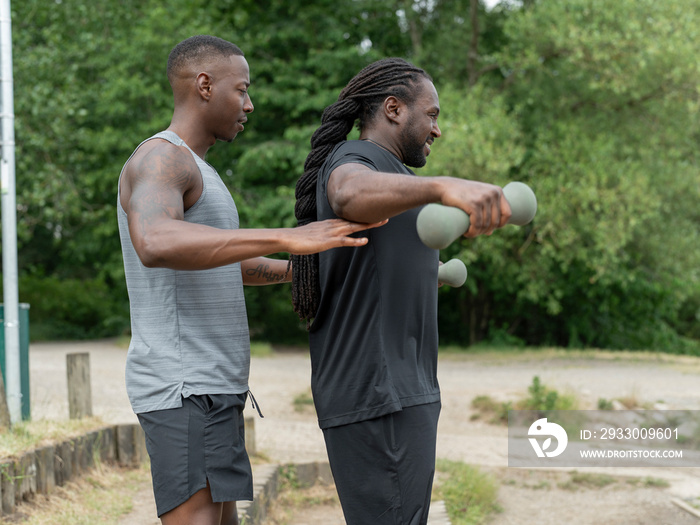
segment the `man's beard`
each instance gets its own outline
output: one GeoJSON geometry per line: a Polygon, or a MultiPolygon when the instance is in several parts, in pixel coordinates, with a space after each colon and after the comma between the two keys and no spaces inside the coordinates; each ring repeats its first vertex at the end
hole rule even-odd
{"type": "Polygon", "coordinates": [[[429,138],[429,136],[424,138],[419,138],[413,130],[414,130],[412,119],[402,132],[401,137],[404,153],[404,157],[403,161],[405,165],[415,168],[421,168],[427,163],[427,159],[424,150],[425,145],[429,138]]]}

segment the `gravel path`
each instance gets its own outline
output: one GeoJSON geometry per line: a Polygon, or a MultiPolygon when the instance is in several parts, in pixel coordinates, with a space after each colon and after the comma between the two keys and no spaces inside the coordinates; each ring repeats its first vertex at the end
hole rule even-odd
{"type": "MultiPolygon", "coordinates": [[[[558,485],[568,472],[507,468],[507,428],[471,420],[471,401],[476,396],[487,395],[499,401],[513,400],[523,396],[536,374],[547,387],[574,394],[590,408],[595,408],[598,399],[632,398],[664,408],[700,410],[700,359],[694,358],[600,353],[593,359],[590,354],[526,353],[516,357],[501,358],[485,355],[441,356],[439,369],[443,403],[438,435],[438,456],[480,466],[502,481],[498,499],[503,511],[494,518],[492,525],[630,524],[649,525],[699,525],[700,520],[673,503],[673,498],[683,500],[700,497],[700,468],[601,469],[597,472],[618,476],[664,479],[670,485],[666,488],[641,488],[623,482],[604,488],[561,489],[558,485]]],[[[250,385],[265,417],[255,421],[256,447],[274,462],[326,461],[323,439],[312,409],[296,412],[291,404],[294,398],[309,392],[310,365],[307,353],[280,349],[271,357],[253,358],[250,385]]],[[[72,352],[90,352],[94,414],[109,423],[135,423],[124,388],[124,366],[126,351],[111,341],[71,343],[33,343],[30,348],[32,418],[63,419],[68,418],[65,355],[72,352]]],[[[134,505],[149,517],[129,522],[148,525],[160,523],[154,518],[149,486],[134,505]]],[[[330,509],[326,524],[337,522],[337,510],[330,509]]],[[[297,516],[294,523],[324,523],[297,516]]],[[[252,416],[253,412],[249,404],[246,409],[252,416]]]]}

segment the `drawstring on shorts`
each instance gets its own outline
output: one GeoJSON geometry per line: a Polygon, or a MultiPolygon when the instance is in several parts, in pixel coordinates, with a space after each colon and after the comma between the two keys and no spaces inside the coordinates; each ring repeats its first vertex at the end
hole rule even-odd
{"type": "Polygon", "coordinates": [[[259,414],[260,418],[264,418],[264,417],[260,409],[259,405],[255,399],[252,393],[252,391],[248,390],[248,394],[250,398],[251,402],[251,405],[253,409],[257,410],[258,414],[259,414]]]}

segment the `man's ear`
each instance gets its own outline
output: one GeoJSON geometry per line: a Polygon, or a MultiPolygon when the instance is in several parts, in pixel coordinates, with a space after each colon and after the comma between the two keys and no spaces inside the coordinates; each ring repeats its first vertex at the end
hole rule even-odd
{"type": "Polygon", "coordinates": [[[202,72],[197,75],[196,80],[197,91],[203,99],[208,101],[211,97],[212,83],[212,79],[210,75],[206,72],[202,72]]]}
{"type": "Polygon", "coordinates": [[[393,124],[399,124],[401,123],[406,112],[406,107],[404,103],[394,96],[389,96],[384,100],[383,107],[383,111],[386,118],[393,124]]]}

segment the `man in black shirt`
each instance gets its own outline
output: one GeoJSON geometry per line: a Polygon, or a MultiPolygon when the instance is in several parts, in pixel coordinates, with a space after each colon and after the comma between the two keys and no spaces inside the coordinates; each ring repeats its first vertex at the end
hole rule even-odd
{"type": "Polygon", "coordinates": [[[435,451],[440,395],[436,373],[438,340],[437,320],[438,252],[423,245],[416,232],[416,217],[422,206],[433,201],[460,208],[470,215],[471,226],[464,236],[473,237],[506,225],[511,210],[498,186],[448,177],[416,177],[408,167],[424,167],[433,141],[441,135],[437,121],[440,109],[438,94],[428,74],[403,60],[391,58],[375,62],[358,73],[341,92],[337,102],[325,109],[321,125],[312,137],[312,148],[297,186],[296,216],[300,224],[337,217],[367,223],[389,218],[387,225],[368,231],[368,245],[358,249],[337,248],[314,256],[295,257],[293,267],[293,304],[299,315],[309,321],[313,397],[345,517],[348,524],[421,524],[427,521],[435,462],[435,451]],[[347,135],[359,118],[360,140],[347,142],[347,135]]]}

